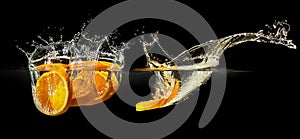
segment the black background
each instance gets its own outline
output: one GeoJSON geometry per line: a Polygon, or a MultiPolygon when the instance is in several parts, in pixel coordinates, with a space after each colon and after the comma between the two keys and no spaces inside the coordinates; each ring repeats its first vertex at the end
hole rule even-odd
{"type": "MultiPolygon", "coordinates": [[[[234,137],[238,138],[251,137],[290,137],[298,135],[299,127],[299,96],[299,49],[293,50],[279,45],[248,43],[227,50],[225,54],[227,68],[231,69],[249,71],[249,72],[233,72],[228,73],[226,92],[221,107],[212,121],[203,129],[198,129],[198,123],[207,97],[205,93],[201,94],[197,107],[186,123],[167,138],[184,137],[190,135],[198,138],[223,137],[234,137]]],[[[50,117],[42,114],[35,107],[32,100],[29,75],[26,70],[27,66],[26,57],[16,48],[17,44],[22,45],[33,40],[37,40],[37,35],[53,35],[58,31],[44,31],[47,27],[56,28],[64,27],[63,31],[58,32],[63,35],[65,40],[69,40],[81,29],[82,25],[106,9],[119,2],[106,0],[95,3],[90,1],[70,2],[61,3],[57,1],[25,3],[13,2],[1,5],[8,9],[1,9],[2,24],[1,69],[0,75],[1,87],[1,132],[10,136],[35,137],[76,137],[81,136],[88,137],[107,138],[89,123],[78,108],[71,108],[65,114],[55,117],[50,117]]],[[[237,33],[246,32],[255,32],[263,28],[265,24],[272,24],[274,20],[280,20],[287,19],[291,27],[289,38],[293,40],[296,45],[300,44],[298,35],[300,31],[298,9],[295,4],[287,1],[280,3],[275,2],[266,4],[253,1],[227,2],[213,2],[200,4],[189,0],[182,2],[194,9],[206,19],[218,37],[223,37],[237,33]]],[[[176,34],[167,26],[161,26],[160,30],[176,34]]],[[[119,107],[117,103],[107,102],[115,108],[119,107]]],[[[183,42],[190,42],[189,47],[196,43],[182,39],[183,42]]],[[[158,114],[163,113],[162,109],[151,114],[158,114]]]]}

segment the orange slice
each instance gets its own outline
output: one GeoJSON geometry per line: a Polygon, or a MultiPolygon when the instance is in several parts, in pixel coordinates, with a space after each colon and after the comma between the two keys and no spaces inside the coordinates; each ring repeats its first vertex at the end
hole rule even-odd
{"type": "Polygon", "coordinates": [[[96,97],[94,103],[98,103],[106,100],[110,98],[116,91],[119,85],[119,83],[115,74],[114,73],[108,73],[110,72],[104,71],[97,71],[95,74],[95,83],[97,91],[97,96],[99,97],[96,97]],[[109,79],[109,74],[110,74],[110,78],[109,79]]]}
{"type": "Polygon", "coordinates": [[[33,92],[34,101],[36,106],[37,106],[38,110],[47,115],[54,116],[64,113],[68,108],[69,93],[68,88],[67,76],[66,69],[61,67],[54,70],[52,70],[41,75],[38,79],[36,83],[36,88],[35,92],[33,92]]]}
{"type": "MultiPolygon", "coordinates": [[[[178,93],[180,86],[180,81],[176,79],[175,80],[175,84],[173,89],[170,95],[166,98],[156,99],[145,101],[140,102],[136,104],[136,111],[142,111],[155,109],[165,107],[165,105],[173,99],[178,93]]],[[[168,91],[168,89],[165,90],[168,91]]]]}
{"type": "Polygon", "coordinates": [[[115,93],[118,86],[118,81],[116,76],[113,72],[111,75],[111,79],[109,79],[109,75],[108,71],[81,71],[72,82],[72,88],[73,94],[70,106],[89,105],[91,105],[99,103],[104,101],[108,99],[115,93]]]}
{"type": "Polygon", "coordinates": [[[96,90],[95,85],[92,79],[94,78],[94,71],[82,71],[78,73],[75,79],[71,81],[71,85],[72,97],[70,105],[73,106],[86,105],[96,97],[96,90]]]}
{"type": "Polygon", "coordinates": [[[107,70],[113,70],[111,69],[119,70],[119,66],[118,65],[103,61],[84,61],[86,62],[75,63],[77,64],[72,64],[68,67],[73,70],[81,70],[71,82],[72,97],[70,105],[72,106],[87,105],[91,105],[99,103],[104,101],[111,97],[116,91],[118,87],[118,81],[116,76],[114,72],[110,72],[107,70]],[[110,75],[108,74],[111,73],[110,75]]]}

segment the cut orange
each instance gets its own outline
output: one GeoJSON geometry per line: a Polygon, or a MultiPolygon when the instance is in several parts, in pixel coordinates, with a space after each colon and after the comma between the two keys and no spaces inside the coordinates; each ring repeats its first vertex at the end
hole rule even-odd
{"type": "MultiPolygon", "coordinates": [[[[165,107],[165,105],[173,99],[178,93],[180,86],[180,81],[177,79],[175,79],[175,84],[171,93],[167,98],[153,99],[154,100],[143,101],[136,104],[136,111],[142,111],[155,109],[165,107]]],[[[167,88],[166,90],[167,92],[169,88],[167,88]]]]}
{"type": "Polygon", "coordinates": [[[106,100],[110,98],[116,91],[119,85],[117,78],[115,74],[111,72],[112,73],[106,72],[108,71],[97,71],[95,74],[95,83],[97,91],[97,96],[99,96],[95,98],[95,103],[98,103],[106,100]],[[109,79],[109,75],[110,73],[110,78],[109,79]]]}
{"type": "Polygon", "coordinates": [[[82,62],[69,64],[55,63],[43,64],[35,67],[35,70],[44,72],[37,80],[36,85],[34,93],[33,91],[34,102],[38,110],[47,115],[54,116],[64,113],[68,108],[70,106],[91,105],[99,103],[104,101],[111,97],[115,93],[119,83],[116,76],[114,72],[110,71],[119,71],[119,65],[104,61],[84,61],[82,62]],[[71,71],[72,70],[79,72],[74,79],[68,77],[67,71],[71,71]]]}
{"type": "Polygon", "coordinates": [[[71,82],[72,97],[71,101],[70,106],[89,105],[97,104],[106,100],[112,96],[115,93],[118,86],[118,81],[116,76],[113,72],[109,72],[108,70],[112,70],[113,67],[117,71],[119,67],[118,65],[103,61],[84,61],[86,62],[82,62],[70,65],[70,69],[75,70],[81,70],[71,82]],[[111,73],[110,75],[108,74],[111,73]]]}
{"type": "Polygon", "coordinates": [[[75,79],[71,81],[71,85],[72,97],[70,104],[72,106],[86,105],[96,97],[96,89],[94,83],[92,79],[94,78],[94,71],[82,71],[78,73],[75,79]]]}
{"type": "Polygon", "coordinates": [[[53,116],[61,114],[67,110],[68,106],[69,95],[67,77],[66,69],[62,67],[60,67],[45,73],[41,75],[38,79],[36,83],[36,90],[33,94],[35,105],[37,106],[38,110],[47,115],[53,116]]]}
{"type": "Polygon", "coordinates": [[[111,97],[116,91],[116,90],[118,86],[118,82],[117,78],[113,72],[111,75],[111,79],[109,79],[108,71],[81,71],[72,82],[72,90],[73,94],[72,99],[70,105],[72,106],[87,105],[91,105],[99,103],[104,101],[111,97]]]}

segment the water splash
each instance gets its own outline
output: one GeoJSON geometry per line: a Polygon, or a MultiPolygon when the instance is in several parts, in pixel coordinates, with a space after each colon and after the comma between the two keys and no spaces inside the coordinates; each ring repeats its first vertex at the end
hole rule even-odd
{"type": "Polygon", "coordinates": [[[35,70],[36,65],[55,63],[62,63],[66,64],[79,62],[83,61],[102,60],[111,61],[109,62],[117,63],[122,66],[124,65],[123,62],[124,60],[123,51],[127,48],[128,44],[126,43],[121,43],[121,46],[115,46],[109,42],[112,36],[95,36],[91,37],[87,34],[83,34],[79,32],[74,35],[73,39],[69,41],[63,41],[61,36],[59,41],[54,41],[53,37],[49,37],[49,40],[44,39],[40,36],[37,36],[39,40],[44,43],[37,43],[37,41],[32,41],[30,46],[34,48],[32,51],[27,51],[22,48],[18,46],[16,47],[23,52],[27,58],[28,62],[29,70],[35,70]]]}
{"type": "MultiPolygon", "coordinates": [[[[127,43],[121,43],[121,46],[117,46],[110,43],[113,35],[103,36],[95,36],[91,37],[86,34],[84,34],[80,33],[75,34],[72,40],[68,41],[63,41],[61,36],[60,40],[56,41],[51,37],[47,40],[38,35],[38,37],[41,43],[33,41],[31,45],[34,49],[31,51],[27,51],[17,46],[25,55],[28,60],[28,65],[31,81],[32,94],[35,106],[43,113],[49,115],[55,115],[60,112],[52,109],[51,106],[50,97],[53,93],[46,89],[43,93],[40,93],[44,86],[38,86],[37,83],[45,73],[55,73],[62,68],[65,70],[66,74],[63,74],[67,83],[64,87],[68,89],[68,93],[70,97],[67,98],[68,103],[66,107],[82,105],[93,105],[102,102],[102,99],[108,99],[113,94],[117,88],[122,74],[118,71],[123,68],[124,62],[123,52],[127,47],[127,43]],[[81,100],[77,99],[84,91],[88,92],[81,100]],[[107,87],[102,87],[96,84],[96,82],[103,83],[107,87]],[[109,66],[105,68],[99,67],[99,65],[109,66]],[[82,87],[83,82],[89,85],[82,87]]],[[[55,88],[55,82],[49,81],[48,88],[53,89],[55,88]]],[[[57,101],[65,101],[61,98],[57,98],[53,103],[57,101]]],[[[48,81],[52,77],[47,77],[48,81]]],[[[58,93],[55,89],[56,94],[58,93]]]]}
{"type": "MultiPolygon", "coordinates": [[[[287,39],[290,28],[289,24],[285,21],[277,21],[271,26],[267,26],[268,30],[263,30],[253,33],[240,33],[232,35],[216,40],[210,40],[201,44],[194,46],[174,57],[169,54],[159,42],[158,33],[151,34],[152,41],[146,41],[143,35],[140,38],[140,42],[143,47],[147,62],[147,68],[139,69],[135,69],[132,71],[154,72],[156,78],[155,83],[152,87],[154,88],[154,92],[152,95],[152,100],[139,103],[156,102],[141,109],[142,110],[164,107],[175,104],[187,99],[191,93],[209,80],[214,69],[214,68],[218,66],[220,58],[224,51],[237,45],[247,42],[270,43],[285,46],[292,49],[296,49],[296,45],[292,41],[287,39]],[[154,56],[151,52],[151,48],[156,46],[159,47],[166,57],[165,59],[160,59],[154,56]]],[[[106,61],[120,65],[120,71],[124,66],[124,51],[130,48],[129,43],[121,43],[117,46],[113,40],[115,39],[113,34],[106,36],[88,36],[88,34],[84,34],[80,33],[75,34],[72,40],[68,41],[63,41],[61,35],[60,40],[56,41],[51,37],[47,40],[39,36],[38,38],[43,42],[43,44],[33,41],[31,45],[35,49],[30,52],[24,50],[18,47],[26,56],[28,60],[28,66],[32,81],[32,92],[35,92],[35,85],[36,81],[43,73],[35,69],[38,65],[55,63],[74,64],[84,61],[106,61]]],[[[71,76],[75,78],[77,73],[72,72],[71,76]]],[[[119,71],[118,77],[120,82],[121,75],[119,71]]]]}
{"type": "MultiPolygon", "coordinates": [[[[170,88],[174,87],[175,79],[175,75],[177,71],[186,71],[180,75],[181,87],[177,93],[175,98],[170,101],[163,104],[158,104],[163,107],[178,103],[188,98],[191,92],[196,89],[200,86],[206,83],[206,81],[210,78],[214,68],[219,65],[220,58],[224,51],[230,48],[243,43],[249,42],[268,43],[280,45],[287,47],[287,48],[296,49],[296,45],[292,41],[287,39],[288,33],[290,27],[286,20],[281,22],[276,20],[272,26],[265,25],[268,27],[268,30],[261,30],[255,33],[240,33],[232,35],[216,40],[211,40],[201,44],[192,47],[173,58],[167,53],[159,43],[157,35],[153,34],[152,36],[153,40],[150,42],[142,41],[142,46],[143,44],[145,54],[147,58],[148,68],[140,69],[135,69],[138,71],[154,71],[156,76],[155,91],[153,95],[153,100],[150,101],[169,98],[171,94],[167,92],[165,92],[166,88],[170,88]],[[166,62],[162,62],[152,58],[149,50],[156,45],[159,47],[166,56],[172,60],[166,62]],[[170,81],[166,81],[170,77],[174,80],[170,81]]],[[[151,109],[152,105],[148,108],[144,108],[144,110],[151,109]]],[[[157,104],[150,104],[153,105],[157,104]]]]}

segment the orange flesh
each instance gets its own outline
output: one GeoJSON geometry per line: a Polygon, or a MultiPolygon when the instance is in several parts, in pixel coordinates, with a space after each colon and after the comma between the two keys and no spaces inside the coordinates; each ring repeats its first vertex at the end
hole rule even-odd
{"type": "Polygon", "coordinates": [[[35,90],[34,95],[36,98],[37,104],[36,104],[39,110],[43,113],[47,115],[53,116],[58,115],[64,112],[68,107],[69,94],[68,89],[67,82],[64,69],[60,68],[56,69],[58,70],[52,70],[42,75],[38,80],[36,84],[36,92],[35,90]]]}

